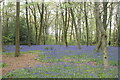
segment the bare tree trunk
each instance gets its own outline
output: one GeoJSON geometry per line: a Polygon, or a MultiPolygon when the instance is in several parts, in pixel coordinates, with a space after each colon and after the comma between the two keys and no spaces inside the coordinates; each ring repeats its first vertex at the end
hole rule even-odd
{"type": "Polygon", "coordinates": [[[86,2],[84,2],[84,6],[85,18],[86,25],[86,29],[87,41],[87,45],[88,47],[89,39],[89,35],[88,30],[89,32],[88,27],[88,22],[86,9],[86,2]]]}
{"type": "Polygon", "coordinates": [[[38,37],[37,38],[38,34],[37,28],[38,30],[37,24],[36,11],[35,7],[34,6],[33,4],[33,8],[35,10],[32,10],[32,9],[29,5],[29,8],[31,11],[34,18],[34,20],[35,32],[36,36],[35,34],[35,43],[37,46],[38,40],[37,41],[38,37]]]}
{"type": "Polygon", "coordinates": [[[43,19],[44,15],[44,2],[42,2],[42,12],[40,14],[40,6],[38,4],[38,8],[41,20],[40,18],[40,26],[38,38],[38,43],[36,44],[40,45],[41,44],[40,40],[41,41],[42,32],[43,26],[43,21],[44,17],[43,19]]]}
{"type": "MultiPolygon", "coordinates": [[[[99,30],[101,34],[101,45],[100,43],[103,55],[103,60],[104,68],[108,68],[109,66],[108,62],[108,58],[107,45],[107,39],[106,28],[106,24],[104,23],[106,20],[105,18],[102,23],[100,12],[101,14],[100,9],[100,3],[95,2],[96,6],[95,4],[95,8],[97,8],[96,15],[97,21],[98,19],[99,30]],[[104,20],[105,20],[105,21],[104,22],[104,20]]],[[[103,17],[106,18],[106,16],[103,17]]],[[[107,6],[106,4],[105,6],[107,6]]],[[[104,10],[106,10],[105,8],[104,10]]],[[[103,2],[103,4],[104,4],[104,3],[103,2]]],[[[105,12],[106,14],[106,11],[105,12]]]]}
{"type": "Polygon", "coordinates": [[[81,49],[79,36],[78,33],[77,27],[74,16],[72,8],[70,8],[72,18],[75,28],[76,36],[78,48],[81,49]]]}
{"type": "Polygon", "coordinates": [[[20,19],[19,21],[20,17],[19,19],[20,13],[20,2],[16,2],[16,46],[15,57],[16,57],[20,56],[20,41],[19,34],[20,36],[19,32],[20,24],[20,19]]]}
{"type": "Polygon", "coordinates": [[[117,36],[116,46],[120,47],[120,2],[118,2],[117,5],[117,10],[116,19],[117,27],[118,31],[117,29],[117,33],[116,36],[117,34],[116,38],[117,36]]]}
{"type": "Polygon", "coordinates": [[[66,14],[68,14],[67,10],[68,10],[66,6],[67,5],[63,5],[65,6],[65,15],[64,17],[64,12],[61,12],[63,24],[63,30],[64,34],[63,32],[64,37],[63,35],[64,39],[64,40],[66,47],[68,47],[67,36],[67,29],[68,31],[67,21],[68,15],[66,14]]]}
{"type": "Polygon", "coordinates": [[[72,39],[73,31],[73,22],[72,20],[71,30],[70,37],[70,41],[74,40],[72,39]]]}
{"type": "Polygon", "coordinates": [[[2,53],[2,24],[1,17],[2,19],[1,12],[1,1],[0,3],[0,53],[2,53]]]}
{"type": "MultiPolygon", "coordinates": [[[[3,7],[2,14],[2,22],[1,20],[2,24],[2,34],[3,36],[4,28],[3,30],[4,26],[4,7],[3,7]]],[[[3,53],[5,50],[3,46],[4,46],[4,42],[2,37],[2,49],[3,53]]],[[[5,2],[3,2],[3,6],[6,4],[5,3],[5,2]]]]}
{"type": "Polygon", "coordinates": [[[109,47],[111,44],[111,25],[112,27],[111,22],[111,18],[110,21],[110,25],[109,36],[109,47]]]}
{"type": "Polygon", "coordinates": [[[28,45],[29,47],[31,45],[30,40],[30,30],[28,18],[28,6],[27,8],[28,3],[27,0],[26,1],[26,18],[27,30],[28,30],[27,33],[28,37],[27,35],[28,39],[27,41],[28,45]]]}
{"type": "Polygon", "coordinates": [[[58,12],[56,8],[56,13],[55,26],[55,34],[56,44],[58,44],[58,12]]]}
{"type": "Polygon", "coordinates": [[[106,24],[107,20],[107,6],[108,2],[103,2],[103,13],[104,11],[103,18],[103,25],[106,32],[107,26],[107,22],[106,24]]]}
{"type": "Polygon", "coordinates": [[[112,15],[113,7],[111,3],[110,14],[109,18],[110,22],[108,23],[110,23],[109,36],[109,43],[108,43],[110,47],[111,43],[111,33],[112,21],[112,15]]]}
{"type": "Polygon", "coordinates": [[[101,37],[101,33],[99,29],[99,24],[98,26],[99,22],[99,18],[98,20],[99,13],[98,12],[99,9],[96,8],[99,6],[96,2],[95,4],[95,14],[96,26],[96,35],[97,43],[96,52],[99,52],[99,50],[101,47],[102,41],[101,43],[102,38],[101,37]]]}

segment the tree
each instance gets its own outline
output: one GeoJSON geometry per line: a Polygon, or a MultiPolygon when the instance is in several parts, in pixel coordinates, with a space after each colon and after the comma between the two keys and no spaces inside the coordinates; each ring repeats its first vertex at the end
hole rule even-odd
{"type": "Polygon", "coordinates": [[[89,32],[88,26],[88,22],[86,9],[86,2],[84,2],[84,10],[85,14],[84,12],[85,18],[86,25],[86,29],[87,41],[87,45],[88,47],[89,39],[89,35],[88,30],[89,32]]]}
{"type": "Polygon", "coordinates": [[[30,30],[28,18],[28,6],[27,8],[28,3],[27,0],[26,1],[26,18],[27,30],[28,30],[27,33],[28,37],[27,35],[28,39],[28,41],[27,42],[29,47],[31,45],[30,40],[30,30]]]}
{"type": "Polygon", "coordinates": [[[109,33],[109,43],[108,43],[110,47],[111,43],[111,33],[112,21],[112,15],[113,9],[113,5],[112,4],[114,3],[111,3],[110,10],[109,22],[110,26],[109,33]]]}
{"type": "Polygon", "coordinates": [[[38,36],[37,38],[38,34],[38,30],[37,21],[36,13],[36,9],[34,5],[35,4],[32,5],[33,9],[32,9],[30,5],[29,8],[31,11],[34,18],[34,22],[35,32],[36,33],[35,36],[35,43],[37,46],[38,40],[38,36]]]}
{"type": "Polygon", "coordinates": [[[74,15],[73,10],[71,7],[70,10],[72,18],[75,28],[76,37],[78,48],[81,49],[79,36],[78,33],[77,25],[76,24],[74,15]]]}
{"type": "Polygon", "coordinates": [[[68,25],[67,26],[68,18],[67,20],[68,16],[68,9],[66,5],[67,3],[64,4],[65,8],[65,15],[64,17],[64,12],[61,12],[63,24],[63,29],[64,39],[66,47],[68,47],[67,37],[68,25]]]}
{"type": "Polygon", "coordinates": [[[20,2],[17,0],[16,5],[16,46],[15,57],[21,56],[20,55],[20,41],[19,34],[20,22],[20,2]]]}
{"type": "Polygon", "coordinates": [[[117,5],[117,11],[116,18],[117,28],[117,32],[116,34],[117,36],[116,35],[117,39],[115,43],[115,47],[116,46],[120,47],[120,2],[118,2],[117,5]]]}
{"type": "Polygon", "coordinates": [[[58,38],[59,40],[58,35],[58,9],[56,7],[56,12],[55,25],[55,34],[56,44],[58,44],[58,38]]]}
{"type": "MultiPolygon", "coordinates": [[[[101,45],[102,53],[103,54],[103,63],[105,68],[108,68],[109,65],[108,65],[108,53],[107,53],[107,34],[106,34],[106,24],[105,24],[105,21],[106,21],[106,16],[105,16],[106,11],[104,11],[104,17],[103,16],[104,20],[103,20],[103,23],[101,19],[101,11],[100,10],[101,9],[100,6],[101,4],[99,2],[95,2],[95,8],[97,8],[96,10],[97,10],[95,15],[96,15],[96,18],[98,20],[98,29],[99,29],[100,35],[101,36],[101,41],[100,41],[101,43],[98,44],[101,45]],[[105,20],[105,21],[104,21],[105,20]]],[[[107,5],[105,5],[105,3],[103,3],[104,10],[107,10],[105,9],[105,6],[107,6],[107,5]]]]}
{"type": "Polygon", "coordinates": [[[36,44],[40,45],[41,41],[40,43],[41,40],[42,30],[44,30],[43,27],[44,15],[44,0],[42,2],[42,11],[40,13],[40,6],[38,4],[38,8],[40,16],[40,25],[38,38],[38,43],[36,44]]]}
{"type": "Polygon", "coordinates": [[[0,54],[2,51],[2,30],[1,17],[1,1],[0,3],[0,54]]]}

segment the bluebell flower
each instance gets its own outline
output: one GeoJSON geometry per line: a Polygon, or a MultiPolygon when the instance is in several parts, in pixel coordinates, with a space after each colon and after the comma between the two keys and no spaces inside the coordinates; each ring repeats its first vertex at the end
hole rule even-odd
{"type": "Polygon", "coordinates": [[[40,74],[37,72],[33,73],[36,74],[40,74]]]}

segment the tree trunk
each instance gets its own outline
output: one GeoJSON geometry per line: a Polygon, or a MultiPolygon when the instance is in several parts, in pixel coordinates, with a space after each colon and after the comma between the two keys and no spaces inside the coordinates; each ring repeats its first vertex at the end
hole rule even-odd
{"type": "Polygon", "coordinates": [[[19,21],[20,17],[19,19],[20,13],[20,2],[16,2],[16,46],[15,57],[21,56],[20,55],[20,43],[19,34],[20,36],[19,32],[20,24],[20,19],[19,21]]]}
{"type": "Polygon", "coordinates": [[[118,6],[117,10],[117,14],[116,19],[118,32],[117,30],[117,46],[120,47],[120,2],[118,2],[117,5],[118,6]]]}
{"type": "Polygon", "coordinates": [[[58,44],[58,12],[56,8],[56,13],[55,26],[55,34],[56,44],[58,44]]]}
{"type": "MultiPolygon", "coordinates": [[[[96,20],[96,39],[97,39],[97,47],[96,47],[96,52],[99,52],[99,50],[101,48],[101,44],[102,44],[101,40],[103,39],[101,38],[101,33],[99,29],[99,17],[101,16],[99,15],[98,11],[99,10],[98,7],[99,6],[98,3],[95,3],[95,20],[96,20]],[[98,16],[99,16],[99,17],[98,16]]],[[[101,20],[101,19],[100,20],[101,20]]]]}
{"type": "Polygon", "coordinates": [[[106,32],[107,26],[107,22],[106,24],[107,20],[107,6],[108,2],[103,2],[103,13],[104,11],[103,18],[103,25],[106,32]]]}
{"type": "Polygon", "coordinates": [[[77,27],[74,16],[72,8],[70,8],[72,18],[75,28],[76,36],[78,48],[81,49],[79,36],[78,33],[77,27]]]}
{"type": "Polygon", "coordinates": [[[86,9],[86,2],[84,2],[84,6],[85,18],[86,25],[86,29],[87,41],[87,45],[88,47],[89,39],[89,35],[88,30],[89,32],[88,27],[88,22],[86,9]]]}
{"type": "Polygon", "coordinates": [[[67,23],[67,16],[68,18],[67,13],[67,8],[64,4],[65,8],[65,15],[64,17],[64,12],[61,12],[63,24],[63,30],[64,34],[63,32],[64,37],[63,35],[64,39],[64,40],[66,47],[68,47],[67,36],[67,28],[68,30],[67,23]]]}
{"type": "Polygon", "coordinates": [[[44,15],[44,2],[42,2],[42,12],[40,14],[40,8],[38,4],[38,8],[41,20],[40,18],[40,26],[38,39],[38,43],[36,44],[40,45],[41,44],[40,40],[41,41],[42,32],[43,26],[43,21],[44,17],[43,19],[44,15]]]}
{"type": "Polygon", "coordinates": [[[72,20],[71,27],[70,37],[70,41],[74,40],[72,39],[73,31],[73,22],[72,20]]]}
{"type": "Polygon", "coordinates": [[[2,25],[1,16],[2,18],[1,13],[1,1],[0,3],[0,55],[2,52],[2,25]]]}
{"type": "Polygon", "coordinates": [[[111,3],[110,12],[109,21],[110,19],[109,24],[110,24],[109,35],[109,43],[108,43],[110,47],[111,43],[111,33],[112,21],[112,17],[113,7],[111,3]]]}
{"type": "MultiPolygon", "coordinates": [[[[67,27],[68,29],[67,22],[67,16],[68,18],[67,13],[67,8],[65,8],[65,16],[64,29],[64,36],[66,47],[68,47],[67,36],[67,27]]],[[[65,5],[65,7],[66,7],[66,6],[65,5]]]]}
{"type": "MultiPolygon", "coordinates": [[[[96,11],[97,9],[96,14],[96,18],[98,21],[98,26],[99,24],[98,28],[99,26],[99,30],[101,34],[101,45],[100,43],[101,47],[103,56],[103,60],[104,68],[108,68],[109,64],[108,63],[108,58],[107,45],[107,40],[106,27],[107,27],[105,23],[103,23],[107,20],[105,19],[104,19],[102,23],[100,12],[101,14],[100,9],[100,3],[95,2],[95,8],[97,8],[96,11]],[[104,22],[104,20],[105,20],[105,21],[104,22]]],[[[107,18],[105,16],[103,18],[107,18]]],[[[105,8],[104,10],[106,10],[105,8]]]]}
{"type": "Polygon", "coordinates": [[[27,35],[28,39],[27,41],[28,45],[29,47],[31,45],[30,40],[30,30],[28,18],[28,6],[27,8],[28,3],[27,0],[26,1],[26,18],[27,30],[28,30],[27,33],[28,37],[27,35]]]}
{"type": "Polygon", "coordinates": [[[37,28],[38,30],[37,24],[36,11],[35,7],[34,6],[33,4],[33,8],[35,10],[32,10],[32,9],[29,5],[29,8],[31,11],[34,18],[34,20],[35,32],[36,36],[35,34],[35,43],[37,46],[38,40],[37,41],[38,37],[37,38],[38,34],[37,28]]]}

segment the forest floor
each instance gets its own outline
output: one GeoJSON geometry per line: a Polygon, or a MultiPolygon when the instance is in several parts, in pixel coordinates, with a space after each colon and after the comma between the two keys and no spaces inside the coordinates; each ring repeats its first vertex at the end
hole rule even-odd
{"type": "MultiPolygon", "coordinates": [[[[38,54],[24,54],[18,57],[14,57],[13,55],[0,55],[0,58],[2,58],[2,61],[0,61],[0,62],[4,62],[3,63],[10,65],[5,67],[4,67],[1,69],[0,70],[2,71],[2,75],[6,75],[8,72],[19,69],[23,68],[32,67],[34,66],[43,64],[44,65],[51,65],[54,63],[41,62],[37,60],[35,60],[38,56],[38,54]]],[[[80,63],[77,65],[83,64],[87,64],[85,65],[89,64],[92,65],[96,65],[96,62],[92,61],[90,61],[86,63],[80,63]]],[[[65,59],[65,61],[73,61],[77,59],[75,59],[65,59]]]]}
{"type": "Polygon", "coordinates": [[[50,63],[46,63],[35,60],[35,58],[39,55],[35,54],[24,54],[18,57],[16,57],[9,55],[0,55],[0,58],[2,58],[2,61],[0,61],[1,62],[8,64],[9,66],[4,67],[0,70],[2,70],[2,75],[4,75],[11,71],[22,68],[27,67],[32,67],[36,65],[43,64],[47,65],[48,64],[50,63]]]}
{"type": "Polygon", "coordinates": [[[108,47],[109,57],[109,63],[110,65],[108,69],[104,69],[102,58],[102,54],[101,52],[97,53],[95,51],[96,46],[92,46],[86,47],[88,46],[83,45],[81,50],[79,50],[77,46],[71,46],[67,47],[63,45],[37,45],[39,46],[34,45],[30,47],[23,45],[21,45],[21,56],[17,57],[14,57],[15,46],[5,46],[6,52],[5,52],[2,54],[0,54],[0,57],[2,57],[2,61],[0,61],[1,63],[6,64],[8,65],[1,68],[2,72],[1,76],[4,78],[117,78],[118,76],[118,48],[116,47],[108,47]]]}

